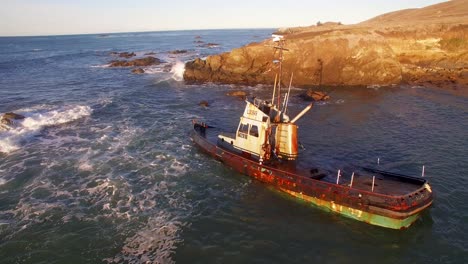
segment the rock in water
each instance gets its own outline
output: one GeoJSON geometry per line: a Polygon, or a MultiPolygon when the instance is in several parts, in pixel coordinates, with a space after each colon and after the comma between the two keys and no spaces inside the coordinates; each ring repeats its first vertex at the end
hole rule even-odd
{"type": "Polygon", "coordinates": [[[12,126],[14,126],[17,120],[21,120],[25,118],[25,116],[11,112],[10,112],[3,114],[0,118],[0,130],[8,130],[12,128],[12,126]]]}
{"type": "Polygon", "coordinates": [[[137,55],[133,52],[129,53],[130,52],[123,52],[119,54],[119,57],[126,58],[127,58],[127,59],[135,56],[137,55]]]}
{"type": "Polygon", "coordinates": [[[200,101],[199,105],[204,107],[208,107],[209,105],[209,103],[207,101],[203,100],[201,101],[200,101]]]}
{"type": "Polygon", "coordinates": [[[140,68],[135,68],[137,69],[133,69],[132,72],[132,73],[137,74],[141,74],[145,73],[144,69],[140,68]]]}
{"type": "Polygon", "coordinates": [[[197,45],[198,47],[209,48],[215,48],[220,46],[220,44],[216,43],[209,43],[197,42],[201,45],[197,45]]]}
{"type": "Polygon", "coordinates": [[[141,67],[154,65],[158,65],[162,63],[160,59],[150,56],[144,58],[127,61],[115,60],[110,62],[110,66],[108,67],[141,67]]]}
{"type": "Polygon", "coordinates": [[[246,97],[247,93],[243,91],[232,91],[227,93],[226,94],[226,95],[236,97],[238,97],[244,100],[246,97]]]}
{"type": "Polygon", "coordinates": [[[305,92],[306,93],[301,94],[301,97],[306,100],[321,101],[329,100],[331,98],[325,92],[315,91],[314,91],[310,89],[305,92]]]}
{"type": "Polygon", "coordinates": [[[137,55],[133,52],[111,52],[110,55],[121,57],[124,58],[128,58],[126,59],[133,57],[137,55]]]}
{"type": "Polygon", "coordinates": [[[176,55],[177,54],[184,54],[188,52],[187,50],[175,50],[171,51],[168,53],[176,55]]]}
{"type": "Polygon", "coordinates": [[[5,113],[2,117],[3,118],[13,119],[18,120],[25,119],[25,116],[11,112],[9,112],[5,113]]]}

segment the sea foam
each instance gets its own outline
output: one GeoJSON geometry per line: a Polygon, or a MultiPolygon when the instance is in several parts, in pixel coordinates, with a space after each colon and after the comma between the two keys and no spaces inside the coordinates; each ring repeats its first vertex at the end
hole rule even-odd
{"type": "Polygon", "coordinates": [[[171,71],[172,75],[172,78],[177,81],[181,81],[183,80],[183,76],[185,69],[185,63],[180,61],[177,61],[172,67],[171,71]]]}
{"type": "Polygon", "coordinates": [[[40,131],[46,127],[56,125],[64,124],[88,116],[92,113],[92,109],[88,106],[78,105],[69,106],[45,110],[33,110],[33,112],[17,111],[26,117],[26,118],[15,123],[15,126],[8,130],[0,132],[0,152],[9,153],[20,148],[21,141],[25,140],[40,133],[40,131]]]}

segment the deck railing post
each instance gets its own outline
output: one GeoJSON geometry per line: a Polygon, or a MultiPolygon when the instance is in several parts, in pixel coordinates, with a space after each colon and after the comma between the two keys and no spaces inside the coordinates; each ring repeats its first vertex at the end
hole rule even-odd
{"type": "Polygon", "coordinates": [[[372,183],[372,192],[374,192],[375,176],[373,176],[372,183]]]}
{"type": "Polygon", "coordinates": [[[340,169],[339,171],[338,169],[337,178],[336,184],[339,184],[340,173],[340,169]]]}
{"type": "Polygon", "coordinates": [[[353,171],[351,178],[350,188],[352,188],[354,176],[354,172],[353,171]]]}
{"type": "Polygon", "coordinates": [[[425,167],[423,164],[422,169],[422,177],[424,177],[425,171],[425,167]]]}

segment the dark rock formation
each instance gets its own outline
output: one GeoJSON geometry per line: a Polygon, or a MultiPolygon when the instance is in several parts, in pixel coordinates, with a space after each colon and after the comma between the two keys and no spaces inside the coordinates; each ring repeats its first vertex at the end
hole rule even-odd
{"type": "Polygon", "coordinates": [[[207,101],[203,100],[199,102],[199,106],[208,107],[209,105],[209,103],[207,101]]]}
{"type": "MultiPolygon", "coordinates": [[[[356,86],[363,85],[388,85],[406,83],[411,85],[426,84],[444,87],[468,86],[467,74],[468,65],[468,0],[453,0],[424,8],[406,10],[389,13],[355,25],[342,25],[338,23],[322,23],[318,26],[285,29],[279,30],[284,36],[285,46],[289,51],[284,52],[282,83],[284,87],[294,71],[293,84],[297,86],[316,86],[320,84],[337,86],[344,85],[356,86]]],[[[199,82],[232,83],[237,84],[273,84],[277,70],[277,65],[271,62],[277,58],[271,46],[276,45],[269,39],[259,43],[253,43],[226,53],[210,56],[206,60],[198,59],[186,63],[184,78],[188,83],[199,82]]]]}
{"type": "Polygon", "coordinates": [[[123,58],[128,58],[126,59],[133,57],[137,55],[133,52],[129,53],[131,52],[111,52],[110,54],[114,56],[117,56],[123,58]]]}
{"type": "Polygon", "coordinates": [[[311,90],[313,89],[309,89],[304,93],[299,96],[305,100],[314,101],[323,101],[328,100],[331,98],[325,92],[315,91],[311,90]]]}
{"type": "Polygon", "coordinates": [[[226,93],[227,96],[231,96],[241,98],[239,99],[245,100],[245,99],[247,95],[247,93],[243,91],[233,91],[226,93]]]}
{"type": "Polygon", "coordinates": [[[187,50],[174,50],[169,52],[171,54],[184,54],[188,52],[187,50]]]}
{"type": "Polygon", "coordinates": [[[145,73],[144,69],[140,68],[136,68],[132,70],[132,73],[137,74],[141,74],[145,73]]]}
{"type": "Polygon", "coordinates": [[[6,124],[10,124],[12,121],[13,120],[21,120],[25,118],[25,116],[11,112],[6,112],[8,113],[3,114],[1,118],[1,122],[6,124]]]}
{"type": "Polygon", "coordinates": [[[17,120],[21,120],[25,118],[25,116],[11,112],[10,112],[3,114],[0,118],[0,130],[8,130],[12,128],[17,120]]]}
{"type": "Polygon", "coordinates": [[[161,64],[163,62],[157,58],[150,56],[147,57],[138,59],[137,59],[126,61],[128,60],[115,60],[110,62],[110,66],[108,67],[141,67],[161,64]]]}
{"type": "Polygon", "coordinates": [[[219,45],[221,44],[213,43],[205,43],[202,41],[200,42],[196,42],[200,44],[196,46],[200,47],[207,48],[213,48],[221,46],[219,45]]]}

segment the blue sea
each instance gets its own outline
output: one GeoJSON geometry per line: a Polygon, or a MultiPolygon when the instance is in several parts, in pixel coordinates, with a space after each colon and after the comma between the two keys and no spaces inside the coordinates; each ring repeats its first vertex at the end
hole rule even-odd
{"type": "MultiPolygon", "coordinates": [[[[189,138],[192,120],[196,119],[234,131],[245,104],[242,100],[225,95],[230,91],[241,90],[252,96],[269,98],[272,87],[206,84],[189,86],[182,79],[185,61],[225,52],[248,43],[268,39],[274,30],[222,30],[178,31],[89,35],[0,38],[0,113],[13,112],[26,116],[11,129],[0,131],[0,263],[375,263],[468,263],[468,96],[463,92],[415,86],[321,88],[330,92],[331,100],[318,104],[300,120],[301,162],[331,170],[342,169],[352,165],[370,166],[420,177],[422,166],[435,194],[434,205],[409,229],[396,231],[373,226],[337,215],[295,200],[261,183],[235,172],[200,152],[189,138]],[[144,67],[145,74],[133,75],[130,68],[109,68],[109,61],[119,59],[110,53],[127,51],[142,57],[149,53],[165,62],[161,65],[144,67]],[[201,100],[209,101],[208,108],[198,105],[201,100]],[[185,53],[171,54],[175,50],[187,50],[185,53]],[[218,44],[206,46],[201,42],[218,44]]],[[[293,116],[307,105],[299,96],[305,90],[293,87],[289,111],[293,116]]]]}

